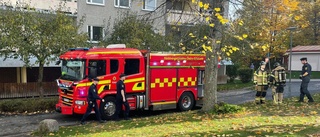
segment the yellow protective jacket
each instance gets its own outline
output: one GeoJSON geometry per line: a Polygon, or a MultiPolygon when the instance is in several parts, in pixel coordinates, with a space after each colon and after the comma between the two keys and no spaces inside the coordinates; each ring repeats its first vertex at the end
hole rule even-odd
{"type": "Polygon", "coordinates": [[[258,86],[267,86],[268,84],[268,75],[267,71],[259,69],[258,70],[254,72],[254,83],[258,86]]]}

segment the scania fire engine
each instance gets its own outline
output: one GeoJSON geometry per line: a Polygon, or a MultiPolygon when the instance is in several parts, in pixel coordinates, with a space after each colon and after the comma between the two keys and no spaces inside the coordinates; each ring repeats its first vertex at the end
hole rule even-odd
{"type": "Polygon", "coordinates": [[[85,114],[87,106],[87,95],[88,89],[92,83],[91,78],[99,78],[98,89],[98,95],[106,101],[104,102],[98,102],[101,114],[104,119],[112,119],[116,110],[115,102],[116,90],[116,83],[119,79],[119,75],[123,73],[127,76],[124,82],[126,86],[126,93],[131,110],[155,110],[174,109],[178,108],[183,111],[189,110],[198,104],[202,104],[204,80],[205,54],[180,54],[159,52],[155,53],[145,50],[146,51],[130,48],[126,48],[124,44],[109,45],[107,48],[73,48],[60,56],[61,68],[62,75],[57,80],[59,96],[59,100],[56,106],[56,110],[61,113],[66,115],[79,114],[85,114]]]}

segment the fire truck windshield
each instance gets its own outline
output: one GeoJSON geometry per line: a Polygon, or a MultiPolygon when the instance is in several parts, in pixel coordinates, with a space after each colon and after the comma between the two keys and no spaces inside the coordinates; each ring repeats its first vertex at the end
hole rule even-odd
{"type": "Polygon", "coordinates": [[[85,74],[85,61],[81,60],[62,60],[62,65],[61,70],[62,74],[60,78],[62,79],[76,81],[83,79],[85,74]]]}

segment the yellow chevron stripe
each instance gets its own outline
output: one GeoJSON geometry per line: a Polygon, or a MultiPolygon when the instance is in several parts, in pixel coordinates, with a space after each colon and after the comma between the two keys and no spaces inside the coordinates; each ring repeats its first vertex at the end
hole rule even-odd
{"type": "MultiPolygon", "coordinates": [[[[111,82],[111,80],[102,80],[100,81],[99,81],[98,85],[103,85],[112,83],[111,82]]],[[[76,88],[77,87],[82,87],[91,85],[93,82],[85,82],[87,83],[83,83],[77,84],[76,88]]]]}
{"type": "Polygon", "coordinates": [[[77,87],[82,87],[87,86],[87,84],[91,85],[93,83],[91,82],[85,82],[87,83],[83,83],[77,84],[76,88],[77,87]]]}
{"type": "Polygon", "coordinates": [[[98,84],[100,85],[101,84],[107,84],[111,83],[111,80],[102,80],[101,81],[100,80],[98,84]]]}
{"type": "Polygon", "coordinates": [[[106,85],[103,85],[99,88],[98,93],[99,95],[103,90],[106,85]]]}
{"type": "Polygon", "coordinates": [[[145,83],[143,82],[137,82],[137,84],[136,82],[132,88],[132,91],[137,91],[146,89],[145,88],[145,83]],[[138,87],[138,84],[141,83],[141,87],[138,87]]]}
{"type": "Polygon", "coordinates": [[[123,82],[126,83],[137,82],[142,81],[146,79],[143,77],[140,78],[128,79],[127,79],[123,82]]]}

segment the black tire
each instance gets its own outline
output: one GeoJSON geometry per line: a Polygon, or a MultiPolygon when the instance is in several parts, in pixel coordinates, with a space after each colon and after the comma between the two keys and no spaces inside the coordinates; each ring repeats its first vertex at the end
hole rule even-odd
{"type": "Polygon", "coordinates": [[[191,110],[194,106],[195,101],[193,96],[190,92],[186,92],[182,94],[179,100],[178,105],[178,106],[181,111],[186,111],[191,110]]]}
{"type": "Polygon", "coordinates": [[[109,96],[110,97],[106,97],[104,98],[105,102],[101,102],[100,107],[101,118],[105,120],[110,120],[114,118],[116,111],[116,101],[115,97],[109,96]]]}

